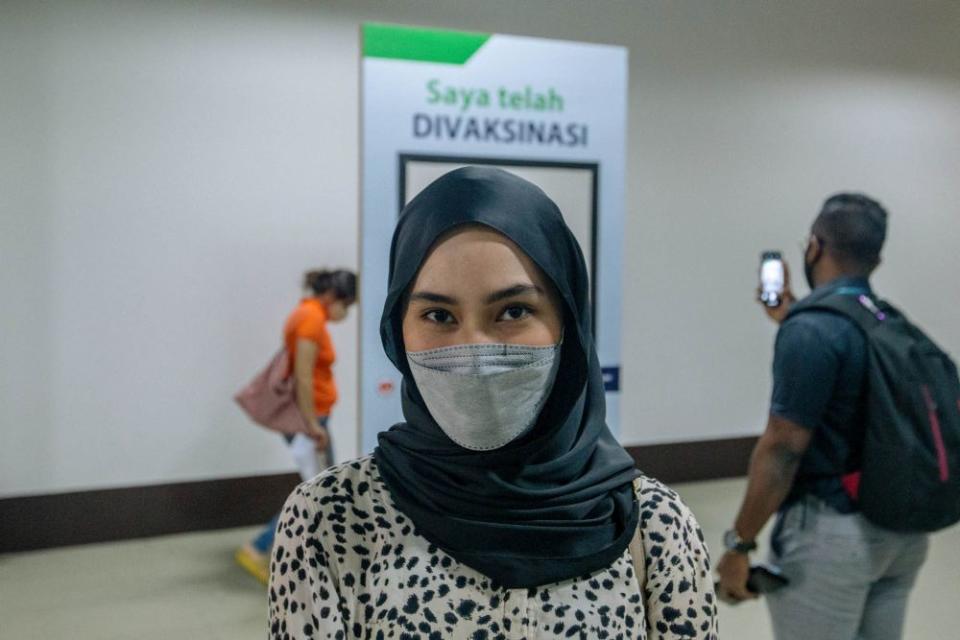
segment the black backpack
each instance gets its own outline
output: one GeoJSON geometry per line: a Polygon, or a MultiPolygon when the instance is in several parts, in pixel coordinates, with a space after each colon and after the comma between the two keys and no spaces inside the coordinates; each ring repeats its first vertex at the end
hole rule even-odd
{"type": "Polygon", "coordinates": [[[812,310],[827,311],[844,315],[856,324],[867,338],[868,366],[865,408],[864,438],[860,468],[844,478],[844,485],[865,517],[883,528],[905,532],[933,532],[960,521],[960,382],[956,365],[949,357],[892,305],[863,295],[848,295],[837,293],[808,303],[800,302],[790,314],[812,310]]]}

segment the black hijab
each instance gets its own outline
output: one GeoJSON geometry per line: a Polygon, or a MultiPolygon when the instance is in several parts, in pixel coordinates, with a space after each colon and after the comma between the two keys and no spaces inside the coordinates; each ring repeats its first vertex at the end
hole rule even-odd
{"type": "Polygon", "coordinates": [[[443,175],[420,193],[402,211],[391,247],[389,287],[381,322],[381,335],[386,354],[403,374],[402,404],[405,421],[380,434],[374,455],[383,479],[399,509],[412,520],[418,533],[460,561],[508,588],[532,587],[584,575],[611,565],[624,551],[637,528],[639,508],[633,496],[632,481],[638,474],[631,457],[611,434],[605,422],[605,400],[601,372],[592,339],[587,273],[581,250],[555,204],[538,187],[510,173],[495,168],[467,167],[443,175]],[[482,453],[464,449],[449,439],[430,416],[407,365],[401,329],[404,299],[430,249],[444,232],[464,224],[481,224],[503,233],[525,252],[555,286],[564,307],[564,336],[559,374],[538,421],[529,434],[499,449],[482,453]]]}

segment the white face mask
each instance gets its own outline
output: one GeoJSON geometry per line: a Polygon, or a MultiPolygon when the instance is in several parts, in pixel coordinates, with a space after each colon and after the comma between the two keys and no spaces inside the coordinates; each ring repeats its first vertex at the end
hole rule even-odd
{"type": "Polygon", "coordinates": [[[464,448],[476,451],[485,451],[500,448],[527,433],[534,425],[552,388],[559,365],[560,344],[543,347],[503,344],[464,345],[407,353],[407,360],[418,389],[435,421],[449,438],[464,448]]]}

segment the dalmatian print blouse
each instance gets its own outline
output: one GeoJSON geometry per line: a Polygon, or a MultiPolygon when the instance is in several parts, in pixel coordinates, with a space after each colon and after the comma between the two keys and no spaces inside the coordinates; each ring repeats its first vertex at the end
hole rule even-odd
{"type": "Polygon", "coordinates": [[[536,588],[510,589],[497,585],[482,574],[462,564],[418,534],[410,520],[396,508],[371,456],[330,468],[312,480],[301,484],[289,497],[283,510],[271,559],[269,594],[269,637],[273,639],[480,640],[547,638],[671,640],[676,639],[717,640],[717,612],[706,545],[694,516],[673,491],[649,477],[635,484],[641,507],[641,537],[646,557],[644,587],[639,584],[629,549],[610,566],[592,574],[536,588]]]}

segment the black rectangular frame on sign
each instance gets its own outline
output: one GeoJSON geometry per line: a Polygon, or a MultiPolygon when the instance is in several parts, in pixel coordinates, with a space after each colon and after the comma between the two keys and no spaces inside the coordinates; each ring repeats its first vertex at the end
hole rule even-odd
{"type": "Polygon", "coordinates": [[[407,163],[411,161],[448,164],[481,165],[491,165],[523,167],[577,169],[591,171],[592,178],[590,236],[590,262],[589,266],[591,325],[595,341],[598,330],[596,312],[596,277],[599,222],[598,209],[599,179],[599,164],[586,162],[568,162],[525,159],[466,156],[456,156],[404,153],[399,153],[398,158],[398,204],[397,213],[398,217],[406,203],[406,173],[407,163]]]}

